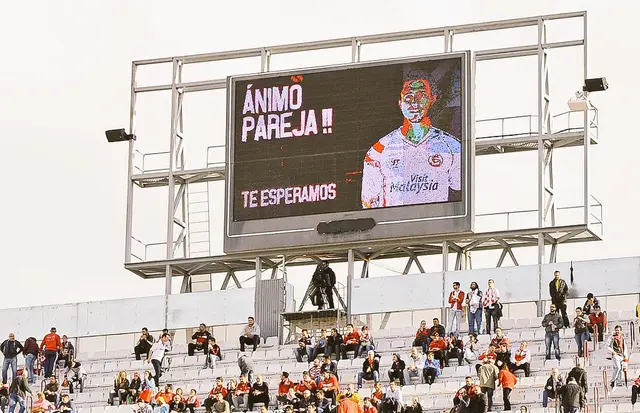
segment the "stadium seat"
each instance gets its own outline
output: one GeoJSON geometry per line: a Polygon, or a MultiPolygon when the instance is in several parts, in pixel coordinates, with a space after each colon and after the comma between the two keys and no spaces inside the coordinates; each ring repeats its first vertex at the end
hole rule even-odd
{"type": "Polygon", "coordinates": [[[628,413],[633,411],[633,405],[630,403],[619,403],[618,406],[617,411],[620,413],[628,413]]]}

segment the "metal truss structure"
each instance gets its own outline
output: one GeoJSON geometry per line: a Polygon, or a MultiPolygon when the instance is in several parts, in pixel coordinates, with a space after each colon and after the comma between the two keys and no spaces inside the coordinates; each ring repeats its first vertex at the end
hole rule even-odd
{"type": "MultiPolygon", "coordinates": [[[[151,170],[144,168],[145,155],[136,151],[134,141],[129,142],[128,200],[126,220],[125,267],[142,278],[166,278],[166,294],[171,294],[171,277],[183,277],[181,292],[189,292],[198,278],[209,279],[213,273],[225,273],[223,290],[232,282],[240,289],[241,284],[235,274],[240,271],[255,271],[258,279],[263,271],[270,269],[272,279],[286,272],[284,267],[315,265],[321,260],[349,263],[348,282],[354,277],[354,261],[362,261],[362,277],[368,277],[370,261],[378,259],[407,258],[404,274],[415,264],[419,271],[424,272],[420,257],[432,255],[442,255],[442,271],[449,270],[449,252],[457,255],[454,271],[470,267],[470,251],[502,250],[496,266],[501,266],[508,255],[515,265],[519,265],[514,250],[520,247],[537,247],[538,264],[556,261],[558,246],[562,244],[600,240],[602,232],[602,205],[590,194],[590,147],[598,142],[598,114],[595,108],[588,112],[570,112],[552,116],[549,109],[549,82],[548,53],[550,49],[579,48],[583,50],[585,79],[587,75],[587,12],[560,14],[437,28],[214,53],[134,61],[132,67],[130,132],[135,134],[136,98],[139,94],[160,91],[171,91],[172,100],[169,151],[161,153],[169,158],[168,168],[151,170]],[[226,88],[226,79],[182,82],[183,66],[251,57],[260,57],[260,72],[269,71],[271,58],[283,54],[346,47],[351,47],[351,62],[359,62],[363,50],[368,45],[415,39],[443,38],[443,52],[453,52],[455,35],[525,27],[538,27],[538,43],[506,48],[474,51],[476,62],[530,56],[538,56],[538,113],[525,116],[478,120],[476,126],[501,124],[500,132],[476,137],[476,155],[481,156],[526,151],[537,151],[538,199],[537,210],[492,214],[506,219],[506,227],[459,237],[433,235],[390,242],[377,241],[258,253],[211,256],[206,250],[198,256],[193,250],[194,225],[205,221],[194,221],[190,187],[208,182],[225,179],[225,160],[207,158],[206,168],[188,170],[184,154],[187,139],[183,132],[183,103],[185,94],[226,88]],[[556,206],[553,165],[554,150],[568,147],[583,148],[583,202],[572,209],[580,210],[582,218],[569,225],[557,225],[556,216],[560,208],[556,206]],[[168,187],[166,239],[156,244],[140,242],[132,233],[134,188],[168,187]],[[581,18],[584,30],[582,38],[559,42],[547,42],[546,29],[548,22],[581,18]],[[140,66],[172,64],[172,76],[166,84],[137,86],[137,71],[140,66]],[[537,215],[537,224],[526,228],[511,228],[509,217],[527,213],[537,215]],[[528,120],[530,129],[508,134],[503,125],[514,119],[528,120]],[[149,247],[162,245],[166,253],[161,260],[148,259],[146,251],[149,247]],[[144,253],[131,253],[134,242],[144,253]],[[551,246],[549,257],[544,253],[547,246],[551,246]]],[[[476,214],[476,222],[484,216],[476,214]]],[[[205,236],[207,246],[211,234],[205,236]]]]}

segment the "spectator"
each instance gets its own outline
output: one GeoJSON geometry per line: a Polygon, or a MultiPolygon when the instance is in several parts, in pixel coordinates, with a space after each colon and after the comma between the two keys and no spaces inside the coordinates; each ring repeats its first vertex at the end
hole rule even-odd
{"type": "Polygon", "coordinates": [[[423,352],[426,353],[429,340],[431,334],[431,330],[426,326],[426,320],[422,320],[419,329],[417,330],[415,339],[412,345],[414,347],[421,347],[423,352]]]}
{"type": "Polygon", "coordinates": [[[638,378],[635,379],[631,387],[631,402],[633,406],[637,402],[638,394],[640,390],[640,373],[638,377],[638,378]]]}
{"type": "Polygon", "coordinates": [[[170,413],[169,406],[169,405],[164,398],[165,397],[157,397],[156,400],[157,410],[156,408],[157,413],[170,413]]]}
{"type": "Polygon", "coordinates": [[[191,338],[194,342],[188,343],[188,355],[193,356],[196,350],[203,351],[205,355],[208,354],[208,345],[209,339],[211,335],[206,328],[206,324],[201,323],[198,330],[193,334],[191,338]]]}
{"type": "Polygon", "coordinates": [[[369,330],[368,326],[364,325],[361,330],[359,340],[359,346],[358,357],[362,357],[370,351],[375,349],[375,347],[372,336],[369,330]]]}
{"type": "Polygon", "coordinates": [[[402,391],[397,382],[395,381],[391,381],[389,387],[386,392],[382,400],[381,405],[381,411],[384,413],[398,413],[402,412],[404,406],[403,399],[402,391]]]}
{"type": "Polygon", "coordinates": [[[44,350],[45,359],[44,364],[44,377],[50,377],[54,370],[55,365],[57,356],[59,351],[61,347],[61,340],[59,335],[57,335],[55,327],[52,327],[49,334],[45,335],[40,345],[41,350],[44,350]]]}
{"type": "Polygon", "coordinates": [[[298,407],[299,411],[303,412],[307,412],[311,406],[315,406],[315,401],[310,390],[305,390],[303,393],[301,398],[299,398],[298,407]]]}
{"type": "Polygon", "coordinates": [[[227,389],[224,385],[224,381],[222,377],[217,377],[215,381],[215,385],[211,389],[208,394],[207,398],[204,400],[203,404],[207,412],[211,412],[213,410],[213,406],[217,400],[217,395],[220,394],[224,400],[228,393],[227,389]]]}
{"type": "Polygon", "coordinates": [[[457,338],[460,331],[461,315],[462,317],[463,307],[465,303],[465,296],[464,292],[460,290],[460,283],[456,281],[453,284],[453,291],[450,292],[448,300],[449,305],[450,309],[449,316],[450,314],[449,333],[454,333],[457,338]]]}
{"type": "Polygon", "coordinates": [[[320,336],[316,341],[313,351],[312,355],[311,360],[315,360],[318,356],[322,354],[322,355],[327,354],[328,348],[329,340],[327,336],[326,329],[321,329],[320,336]]]}
{"type": "Polygon", "coordinates": [[[433,324],[430,330],[429,339],[429,341],[428,345],[429,345],[431,340],[432,340],[435,333],[438,333],[439,338],[443,338],[447,336],[446,335],[445,327],[439,323],[439,319],[437,318],[432,319],[433,323],[433,324]]]}
{"type": "Polygon", "coordinates": [[[506,344],[507,347],[511,346],[510,345],[510,340],[506,336],[501,328],[500,329],[499,327],[495,329],[495,334],[496,334],[491,340],[490,344],[494,346],[497,350],[501,344],[506,344]]]}
{"type": "Polygon", "coordinates": [[[381,403],[384,397],[384,392],[382,388],[382,384],[379,382],[380,383],[375,383],[371,393],[371,401],[374,406],[377,409],[381,409],[381,403]]]}
{"type": "Polygon", "coordinates": [[[610,357],[613,363],[614,371],[610,385],[612,389],[617,385],[617,381],[620,380],[622,371],[626,371],[629,357],[626,341],[622,332],[622,327],[616,324],[613,335],[609,339],[607,345],[607,349],[610,354],[610,357]]]}
{"type": "Polygon", "coordinates": [[[248,324],[244,327],[243,335],[239,338],[241,350],[243,353],[245,350],[245,345],[253,345],[253,351],[256,351],[257,347],[260,343],[260,327],[255,322],[254,317],[248,317],[248,324]]]}
{"type": "Polygon", "coordinates": [[[325,353],[325,357],[327,355],[331,356],[332,354],[336,354],[336,360],[340,361],[340,356],[341,352],[340,347],[343,342],[343,338],[341,334],[339,334],[336,328],[332,328],[330,336],[328,338],[327,345],[327,349],[325,353]]]}
{"type": "Polygon", "coordinates": [[[563,385],[563,380],[559,373],[557,368],[552,368],[550,377],[548,378],[543,391],[542,400],[543,404],[543,408],[547,408],[549,399],[554,400],[558,398],[559,394],[559,390],[563,385]]]}
{"type": "Polygon", "coordinates": [[[186,411],[186,405],[184,396],[182,393],[182,389],[178,388],[176,392],[180,391],[181,394],[176,394],[173,399],[171,403],[169,404],[170,408],[169,407],[170,412],[173,412],[182,413],[186,411]]]}
{"type": "Polygon", "coordinates": [[[491,359],[487,359],[488,361],[484,363],[479,367],[478,371],[479,383],[482,393],[486,394],[487,398],[487,403],[489,411],[491,411],[493,404],[493,395],[496,385],[496,381],[498,380],[499,370],[491,359]]]}
{"type": "Polygon", "coordinates": [[[309,375],[312,381],[313,381],[317,384],[321,378],[322,374],[322,370],[320,362],[320,359],[316,358],[315,358],[312,365],[309,370],[309,375]]]}
{"type": "Polygon", "coordinates": [[[213,336],[209,336],[207,346],[205,352],[206,359],[204,369],[209,368],[214,369],[217,361],[221,361],[222,355],[220,347],[216,344],[216,340],[213,336]]]}
{"type": "MultiPolygon", "coordinates": [[[[483,363],[485,363],[489,362],[496,363],[497,361],[497,355],[495,351],[495,347],[493,345],[489,345],[488,350],[480,355],[477,360],[483,363]]],[[[476,364],[476,369],[477,371],[480,365],[480,364],[476,364]]]]}
{"type": "Polygon", "coordinates": [[[573,320],[574,334],[575,340],[577,344],[578,352],[578,357],[584,357],[584,346],[586,341],[590,338],[587,326],[589,319],[587,316],[582,313],[582,308],[578,307],[575,310],[575,316],[573,320]]]}
{"type": "Polygon", "coordinates": [[[358,405],[357,403],[350,399],[345,397],[341,400],[340,400],[337,408],[337,412],[340,413],[362,413],[362,409],[358,405]]]}
{"type": "Polygon", "coordinates": [[[586,400],[585,394],[582,388],[578,385],[573,377],[569,377],[567,380],[567,384],[560,388],[559,393],[561,397],[563,410],[564,413],[577,413],[584,408],[586,400]]]}
{"type": "Polygon", "coordinates": [[[400,358],[399,354],[395,353],[392,356],[392,364],[388,372],[389,380],[392,381],[397,380],[401,386],[405,386],[405,376],[404,372],[405,368],[405,362],[400,358]]]}
{"type": "Polygon", "coordinates": [[[354,330],[353,324],[347,324],[347,334],[345,334],[343,338],[343,342],[340,346],[341,357],[344,359],[347,359],[347,351],[354,351],[354,357],[357,357],[360,344],[360,336],[358,332],[354,330]]]}
{"type": "Polygon", "coordinates": [[[74,347],[70,341],[68,341],[68,337],[65,335],[63,335],[61,341],[61,350],[59,356],[59,360],[63,360],[65,365],[68,360],[73,359],[75,354],[74,347]]]}
{"type": "MultiPolygon", "coordinates": [[[[61,397],[61,401],[58,405],[57,407],[57,411],[61,413],[72,413],[73,409],[70,398],[68,394],[63,394],[61,397]]],[[[148,413],[146,412],[139,412],[142,413],[148,413]]]]}
{"type": "Polygon", "coordinates": [[[248,410],[253,410],[253,406],[257,403],[263,403],[266,408],[269,404],[269,391],[267,383],[263,381],[262,375],[258,375],[255,382],[252,387],[252,389],[249,394],[247,408],[248,406],[248,410]]]}
{"type": "Polygon", "coordinates": [[[562,317],[557,313],[555,304],[550,304],[550,312],[544,316],[541,324],[545,329],[546,334],[545,335],[546,360],[551,360],[551,345],[553,344],[556,359],[560,361],[559,336],[559,329],[562,328],[563,322],[562,317]]]}
{"type": "Polygon", "coordinates": [[[17,373],[17,356],[23,352],[23,347],[20,342],[15,340],[15,336],[14,333],[10,333],[8,339],[0,344],[0,350],[4,357],[2,372],[2,384],[7,384],[7,370],[11,367],[12,374],[12,378],[15,378],[17,373]]]}
{"type": "Polygon", "coordinates": [[[448,368],[449,364],[449,360],[453,358],[457,359],[459,367],[461,366],[463,361],[464,353],[464,344],[461,338],[458,338],[453,332],[449,334],[449,338],[447,342],[446,358],[445,363],[448,368]]]}
{"type": "Polygon", "coordinates": [[[194,413],[196,408],[200,407],[200,401],[197,395],[197,391],[195,389],[191,389],[188,396],[185,401],[186,407],[186,408],[190,413],[194,413]]]}
{"type": "Polygon", "coordinates": [[[153,408],[146,401],[142,399],[138,399],[137,402],[137,407],[136,412],[139,413],[153,413],[153,408]]]}
{"type": "Polygon", "coordinates": [[[514,388],[517,383],[517,379],[515,375],[509,371],[507,364],[503,364],[498,375],[498,381],[503,390],[503,396],[504,410],[511,411],[510,395],[514,388]]]}
{"type": "Polygon", "coordinates": [[[417,397],[413,397],[411,405],[405,406],[404,413],[421,413],[423,412],[422,407],[418,398],[417,397]]]}
{"type": "Polygon", "coordinates": [[[163,399],[167,404],[171,403],[175,395],[171,384],[166,384],[164,390],[160,390],[158,393],[155,397],[156,401],[160,398],[164,398],[163,399]]]}
{"type": "MultiPolygon", "coordinates": [[[[122,371],[114,377],[114,387],[112,392],[110,392],[109,397],[108,404],[114,406],[114,399],[117,397],[119,400],[119,404],[125,404],[130,384],[127,376],[126,372],[122,371]]],[[[55,378],[53,375],[52,377],[54,380],[55,378]]]]}
{"type": "Polygon", "coordinates": [[[233,396],[233,404],[237,409],[241,404],[245,409],[248,405],[248,397],[251,390],[251,385],[248,381],[246,375],[241,375],[240,378],[239,383],[237,384],[235,392],[233,396]]]}
{"type": "Polygon", "coordinates": [[[142,382],[140,377],[139,372],[135,371],[134,375],[129,384],[127,400],[127,404],[134,404],[138,397],[140,393],[142,385],[142,382]]]}
{"type": "Polygon", "coordinates": [[[469,365],[473,361],[478,360],[478,341],[476,332],[469,335],[469,336],[467,341],[464,346],[464,359],[469,365]]]}
{"type": "Polygon", "coordinates": [[[293,389],[291,389],[286,395],[282,402],[283,405],[293,407],[294,412],[299,410],[300,403],[300,400],[293,389]]]}
{"type": "MultiPolygon", "coordinates": [[[[374,406],[370,397],[365,397],[363,401],[363,413],[377,413],[377,410],[375,406],[374,406]]],[[[419,412],[414,412],[417,413],[422,413],[421,409],[419,412]]]]}
{"type": "Polygon", "coordinates": [[[496,366],[500,369],[501,369],[503,365],[510,365],[511,353],[509,349],[506,344],[507,343],[501,343],[496,349],[496,355],[497,359],[496,362],[496,366]]]}
{"type": "Polygon", "coordinates": [[[567,375],[567,382],[570,377],[573,377],[578,385],[582,388],[584,394],[586,395],[588,390],[587,373],[582,367],[579,361],[571,370],[567,375]]]}
{"type": "Polygon", "coordinates": [[[328,370],[323,371],[323,379],[320,383],[318,387],[324,391],[326,397],[331,399],[333,404],[335,405],[338,392],[339,388],[338,378],[328,370]]]}
{"type": "Polygon", "coordinates": [[[435,358],[439,363],[441,369],[445,366],[447,344],[444,339],[440,336],[438,331],[434,331],[431,337],[431,341],[429,347],[429,352],[433,354],[435,358]]]}
{"type": "Polygon", "coordinates": [[[317,412],[320,413],[330,413],[332,409],[332,402],[330,398],[325,397],[325,392],[321,389],[319,389],[316,394],[316,404],[317,412]]]}
{"type": "Polygon", "coordinates": [[[353,383],[349,383],[344,393],[343,393],[341,397],[346,397],[350,399],[360,405],[362,404],[362,399],[359,393],[357,392],[353,383]]]}
{"type": "Polygon", "coordinates": [[[422,378],[422,370],[425,361],[421,353],[418,352],[418,347],[412,347],[411,351],[407,359],[409,364],[407,368],[407,372],[409,377],[409,383],[411,380],[411,378],[415,377],[422,378]]]}
{"type": "Polygon", "coordinates": [[[45,399],[44,394],[45,393],[39,392],[37,394],[37,400],[34,401],[31,408],[31,413],[43,413],[48,412],[53,410],[54,404],[45,399]]]}
{"type": "Polygon", "coordinates": [[[604,333],[606,332],[607,328],[607,318],[605,313],[601,311],[601,307],[599,305],[595,305],[593,313],[589,315],[589,322],[587,326],[588,330],[590,334],[595,334],[597,329],[597,334],[598,342],[603,342],[604,333]]]}
{"type": "Polygon", "coordinates": [[[362,388],[363,380],[372,380],[376,383],[380,381],[379,370],[379,359],[375,355],[374,351],[372,350],[367,353],[367,359],[364,360],[362,370],[358,375],[358,389],[362,388]]]}
{"type": "Polygon", "coordinates": [[[568,287],[566,283],[560,276],[560,271],[554,271],[554,278],[549,284],[549,293],[551,298],[551,302],[555,305],[558,312],[562,314],[563,327],[569,327],[569,320],[567,316],[567,306],[566,302],[569,292],[568,287]]]}
{"type": "Polygon", "coordinates": [[[49,382],[45,386],[43,394],[46,400],[55,405],[58,401],[58,395],[60,391],[60,387],[54,374],[49,378],[49,382]]]}
{"type": "Polygon", "coordinates": [[[582,308],[584,315],[588,317],[591,314],[595,311],[595,306],[599,306],[600,305],[599,300],[595,297],[593,293],[588,293],[586,299],[584,306],[582,308]]]}
{"type": "Polygon", "coordinates": [[[525,341],[520,343],[520,345],[518,350],[511,352],[510,363],[511,373],[521,369],[525,371],[525,377],[530,377],[530,371],[531,353],[528,347],[528,343],[525,341]]]}
{"type": "Polygon", "coordinates": [[[465,385],[458,390],[454,396],[453,402],[454,406],[458,406],[462,401],[462,399],[466,396],[472,395],[474,391],[475,387],[473,382],[473,378],[470,376],[465,376],[465,385]]]}
{"type": "Polygon", "coordinates": [[[172,351],[173,341],[172,335],[170,334],[168,329],[166,328],[165,327],[162,331],[162,334],[167,334],[167,338],[168,338],[167,342],[165,344],[167,348],[167,351],[172,351]]]}
{"type": "Polygon", "coordinates": [[[152,335],[148,331],[147,327],[143,327],[142,332],[137,344],[134,348],[135,355],[137,360],[141,360],[141,355],[148,357],[149,351],[154,343],[154,339],[152,335]]]}
{"type": "Polygon", "coordinates": [[[36,339],[34,337],[30,337],[25,340],[23,350],[23,354],[25,357],[25,367],[28,373],[28,384],[35,384],[36,378],[34,372],[34,364],[40,352],[36,339]]]}
{"type": "Polygon", "coordinates": [[[307,356],[308,363],[313,361],[314,346],[315,348],[314,338],[310,337],[307,329],[302,329],[302,334],[298,341],[298,348],[296,351],[296,358],[298,362],[303,362],[302,356],[307,356]]]}
{"type": "Polygon", "coordinates": [[[302,398],[305,390],[309,390],[313,394],[316,390],[317,386],[315,382],[311,378],[310,374],[306,370],[303,374],[303,378],[295,387],[295,393],[298,398],[302,398]]]}
{"type": "MultiPolygon", "coordinates": [[[[228,402],[226,401],[221,393],[217,393],[216,396],[215,402],[212,407],[212,411],[216,413],[230,413],[230,407],[228,402]]],[[[266,407],[268,404],[268,400],[265,404],[266,407]]]]}
{"type": "Polygon", "coordinates": [[[164,333],[158,341],[152,345],[151,349],[149,350],[149,354],[146,361],[147,363],[151,363],[154,369],[154,379],[156,387],[158,387],[160,378],[162,375],[161,366],[162,360],[167,350],[168,334],[164,333]]]}
{"type": "Polygon", "coordinates": [[[441,367],[440,363],[434,356],[434,352],[429,352],[427,356],[423,370],[423,376],[425,383],[430,385],[434,383],[435,379],[440,376],[441,372],[441,367]]]}
{"type": "MultiPolygon", "coordinates": [[[[329,371],[339,379],[339,377],[337,369],[337,363],[332,361],[331,360],[329,356],[330,355],[326,355],[325,354],[323,363],[321,367],[321,372],[324,373],[325,371],[329,371]]],[[[322,380],[322,377],[319,379],[322,380]]]]}
{"type": "Polygon", "coordinates": [[[23,371],[23,374],[18,376],[13,379],[9,388],[9,409],[8,413],[14,413],[16,405],[19,405],[20,407],[19,413],[25,413],[26,407],[26,393],[33,394],[31,389],[29,387],[26,378],[26,371],[23,371]]]}
{"type": "MultiPolygon", "coordinates": [[[[499,322],[501,315],[500,295],[499,290],[495,287],[495,283],[493,279],[488,279],[488,288],[483,297],[483,308],[485,312],[486,322],[486,334],[491,334],[491,329],[493,323],[494,333],[499,326],[499,322]]],[[[489,400],[491,405],[491,400],[489,400]]]]}
{"type": "Polygon", "coordinates": [[[238,359],[238,364],[241,374],[247,377],[249,384],[252,380],[253,372],[254,369],[253,360],[245,354],[241,354],[238,359]]]}
{"type": "Polygon", "coordinates": [[[474,333],[481,334],[482,330],[482,315],[483,293],[479,290],[477,282],[473,281],[470,285],[470,291],[467,293],[465,302],[466,304],[468,313],[469,335],[474,333]]]}
{"type": "Polygon", "coordinates": [[[65,366],[67,369],[65,373],[66,379],[68,383],[69,387],[69,392],[74,394],[74,384],[78,384],[81,393],[83,391],[84,379],[86,378],[87,374],[84,368],[81,363],[74,360],[70,360],[65,366]]]}

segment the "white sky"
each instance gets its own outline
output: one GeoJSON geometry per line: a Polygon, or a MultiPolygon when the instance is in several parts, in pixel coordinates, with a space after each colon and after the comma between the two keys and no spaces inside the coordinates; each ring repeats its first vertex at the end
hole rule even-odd
{"type": "MultiPolygon", "coordinates": [[[[632,212],[640,207],[635,166],[640,148],[633,125],[636,114],[633,97],[637,91],[637,57],[634,53],[638,35],[636,17],[640,11],[640,1],[563,1],[453,0],[442,2],[426,1],[407,3],[374,0],[309,2],[263,1],[132,1],[128,0],[32,2],[0,2],[0,77],[4,79],[0,94],[0,122],[3,126],[2,154],[5,188],[0,210],[3,220],[0,253],[5,288],[0,289],[0,308],[162,294],[163,282],[142,280],[123,269],[126,190],[127,145],[107,145],[103,130],[128,125],[131,60],[272,45],[582,10],[589,11],[589,75],[608,77],[611,89],[592,98],[600,110],[600,146],[594,147],[593,193],[605,206],[605,242],[561,247],[558,261],[637,255],[640,249],[633,234],[640,233],[640,221],[632,212]]],[[[506,211],[535,207],[535,165],[528,154],[498,159],[494,156],[478,160],[477,212],[506,211]],[[529,173],[520,168],[529,160],[529,173]]],[[[535,73],[512,63],[496,63],[478,68],[477,118],[535,113],[535,73]]],[[[197,143],[186,153],[203,164],[205,146],[224,143],[223,108],[212,105],[205,94],[190,101],[194,128],[189,131],[197,143]]],[[[551,55],[553,114],[566,110],[566,101],[581,82],[581,53],[562,56],[551,55]],[[553,75],[562,74],[554,86],[553,75]]],[[[140,148],[156,150],[167,144],[169,114],[163,106],[141,98],[159,112],[140,108],[140,148]]],[[[559,205],[579,203],[581,167],[578,154],[557,156],[559,205]]],[[[150,207],[135,207],[144,224],[136,224],[146,242],[157,241],[164,231],[162,213],[166,208],[166,200],[145,195],[150,207]],[[158,211],[159,221],[154,225],[154,211],[158,211]]],[[[311,58],[293,57],[272,63],[272,69],[323,64],[336,55],[321,53],[311,58]]],[[[455,48],[487,49],[518,41],[496,35],[486,44],[455,38],[455,48]]],[[[423,50],[407,48],[372,51],[370,56],[424,54],[423,50]]],[[[474,267],[495,265],[498,252],[474,256],[474,267]]],[[[213,230],[221,234],[222,202],[213,202],[213,230]]],[[[235,66],[202,69],[197,75],[211,73],[213,78],[233,73],[235,66]]],[[[516,252],[521,264],[534,262],[534,251],[516,252]]],[[[556,25],[549,29],[564,40],[576,37],[556,25]]],[[[439,258],[422,261],[432,271],[439,271],[439,258]]],[[[221,253],[221,235],[212,240],[212,253],[221,253]]],[[[308,278],[296,283],[298,297],[308,278]]]]}

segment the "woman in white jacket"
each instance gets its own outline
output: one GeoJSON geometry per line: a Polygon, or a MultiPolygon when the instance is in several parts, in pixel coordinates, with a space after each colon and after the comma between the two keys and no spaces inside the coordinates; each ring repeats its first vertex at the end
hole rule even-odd
{"type": "Polygon", "coordinates": [[[476,332],[469,335],[467,342],[464,345],[464,359],[469,365],[473,361],[477,360],[479,351],[479,345],[476,332]]]}

